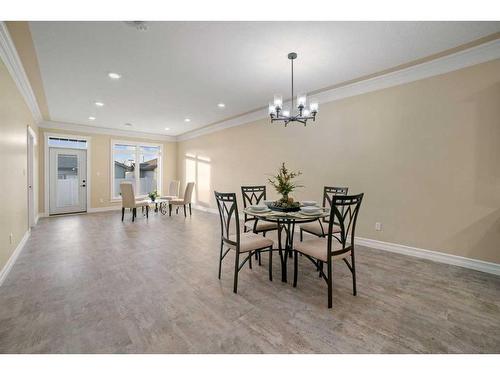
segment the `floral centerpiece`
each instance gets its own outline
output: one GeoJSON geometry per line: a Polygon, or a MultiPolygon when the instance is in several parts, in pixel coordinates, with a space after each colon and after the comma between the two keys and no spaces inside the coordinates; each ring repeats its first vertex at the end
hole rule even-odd
{"type": "Polygon", "coordinates": [[[298,185],[297,183],[293,181],[294,179],[302,174],[301,171],[291,171],[286,168],[284,161],[278,171],[278,174],[267,180],[276,190],[281,196],[281,199],[272,203],[269,208],[276,210],[283,211],[298,211],[300,208],[300,202],[294,202],[294,200],[290,195],[296,188],[303,187],[302,185],[298,185]]]}
{"type": "Polygon", "coordinates": [[[154,191],[149,193],[148,196],[151,200],[153,202],[155,202],[156,199],[159,195],[157,191],[157,190],[154,191]]]}

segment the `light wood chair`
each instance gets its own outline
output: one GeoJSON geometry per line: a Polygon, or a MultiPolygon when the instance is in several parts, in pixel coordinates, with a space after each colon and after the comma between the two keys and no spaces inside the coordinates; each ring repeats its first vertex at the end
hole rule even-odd
{"type": "Polygon", "coordinates": [[[295,245],[294,254],[294,280],[293,285],[295,288],[297,284],[298,268],[298,253],[302,254],[313,263],[320,272],[320,276],[326,281],[328,289],[328,308],[332,308],[333,278],[333,261],[342,259],[352,273],[353,289],[353,296],[357,295],[356,286],[355,249],[354,243],[355,231],[357,218],[362,200],[364,194],[348,196],[332,196],[330,215],[328,223],[328,231],[326,237],[318,238],[301,242],[295,245]],[[338,233],[333,233],[334,223],[338,223],[340,228],[338,233]],[[326,275],[323,271],[323,263],[326,263],[327,267],[326,275]],[[351,263],[346,259],[350,257],[351,263]]]}
{"type": "Polygon", "coordinates": [[[218,278],[221,279],[221,271],[222,261],[227,254],[231,251],[235,251],[234,279],[233,292],[237,294],[238,278],[238,273],[248,260],[251,269],[252,255],[265,250],[269,252],[269,277],[272,281],[272,248],[274,244],[272,240],[251,232],[241,233],[237,203],[235,193],[221,193],[214,191],[220,217],[221,229],[221,237],[218,278]],[[244,260],[240,264],[240,256],[245,256],[244,260]]]}
{"type": "Polygon", "coordinates": [[[192,199],[192,195],[195,183],[191,182],[187,183],[183,198],[177,198],[169,200],[169,216],[171,216],[172,207],[177,205],[176,212],[177,214],[179,206],[183,206],[184,212],[185,217],[187,217],[186,208],[186,206],[188,206],[190,215],[192,215],[191,204],[192,199]]]}
{"type": "Polygon", "coordinates": [[[169,185],[168,191],[168,195],[160,197],[163,199],[172,200],[170,199],[175,199],[179,198],[180,185],[180,181],[176,180],[172,180],[169,185]]]}
{"type": "Polygon", "coordinates": [[[129,182],[120,182],[120,188],[122,200],[122,222],[124,219],[125,208],[130,208],[132,211],[132,222],[137,216],[137,207],[146,208],[146,216],[148,219],[149,211],[149,201],[143,200],[137,200],[135,197],[133,184],[129,182]]]}

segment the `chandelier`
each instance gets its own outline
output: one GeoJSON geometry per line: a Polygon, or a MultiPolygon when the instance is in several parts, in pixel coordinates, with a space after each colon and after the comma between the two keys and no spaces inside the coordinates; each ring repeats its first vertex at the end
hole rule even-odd
{"type": "Polygon", "coordinates": [[[297,95],[296,106],[296,112],[294,106],[294,84],[293,61],[297,58],[297,54],[294,52],[288,53],[288,58],[291,62],[291,109],[289,110],[283,108],[283,99],[281,95],[274,95],[274,102],[269,104],[269,114],[271,119],[271,123],[278,121],[283,122],[286,127],[291,122],[298,122],[306,125],[307,121],[311,119],[314,121],[318,110],[318,104],[315,100],[309,103],[309,108],[306,108],[307,96],[302,94],[297,95]]]}

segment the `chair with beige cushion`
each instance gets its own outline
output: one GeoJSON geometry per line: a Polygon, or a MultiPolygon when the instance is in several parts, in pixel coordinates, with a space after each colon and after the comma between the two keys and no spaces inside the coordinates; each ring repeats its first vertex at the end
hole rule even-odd
{"type": "Polygon", "coordinates": [[[146,210],[146,216],[148,219],[149,209],[149,201],[143,200],[137,200],[135,197],[133,184],[129,182],[120,182],[120,187],[122,202],[122,222],[124,219],[125,208],[130,208],[132,211],[132,222],[137,216],[137,208],[140,207],[146,210]]]}
{"type": "Polygon", "coordinates": [[[192,215],[191,205],[192,195],[194,187],[195,182],[190,182],[188,183],[187,183],[183,198],[176,198],[169,200],[169,216],[171,216],[172,206],[177,206],[176,209],[176,213],[178,213],[178,208],[183,205],[184,213],[185,217],[187,217],[186,208],[186,206],[188,206],[190,215],[192,215]]]}
{"type": "Polygon", "coordinates": [[[294,280],[293,285],[295,288],[297,284],[298,268],[298,253],[302,254],[308,259],[318,268],[320,264],[326,263],[327,267],[326,274],[323,271],[323,267],[320,267],[320,276],[326,281],[328,289],[328,308],[332,308],[333,274],[333,261],[342,259],[346,264],[352,274],[353,286],[353,295],[357,295],[356,288],[356,278],[354,241],[356,222],[363,196],[363,194],[349,196],[333,196],[331,200],[331,207],[326,237],[322,237],[301,242],[295,245],[294,254],[294,280]],[[338,223],[340,231],[334,234],[334,223],[338,223]],[[348,257],[351,260],[349,264],[348,257]]]}
{"type": "Polygon", "coordinates": [[[252,256],[258,252],[269,251],[269,279],[272,280],[272,253],[273,241],[269,239],[254,233],[248,232],[241,233],[237,203],[235,193],[221,193],[214,191],[220,217],[221,229],[221,238],[218,279],[221,279],[221,273],[222,261],[230,251],[234,251],[235,256],[233,293],[237,293],[238,277],[238,273],[247,261],[251,267],[252,256]],[[244,260],[240,263],[240,256],[244,256],[244,260]]]}
{"type": "MultiPolygon", "coordinates": [[[[311,222],[300,225],[300,241],[304,240],[303,239],[303,231],[319,237],[325,237],[328,232],[328,218],[323,219],[319,219],[316,221],[311,222]]],[[[347,195],[348,191],[348,187],[336,187],[324,186],[323,202],[322,207],[331,207],[331,198],[334,196],[343,195],[347,195]]],[[[338,225],[334,225],[333,230],[334,233],[338,233],[340,229],[338,225]]]]}
{"type": "MultiPolygon", "coordinates": [[[[246,208],[251,205],[256,205],[266,200],[266,185],[259,185],[257,186],[241,186],[241,191],[243,200],[244,208],[246,208]]],[[[277,223],[259,220],[253,216],[244,213],[244,232],[251,231],[258,234],[262,234],[265,238],[267,232],[270,231],[277,230],[277,223]]],[[[256,257],[259,261],[259,266],[261,263],[260,255],[256,253],[256,257]]]]}
{"type": "Polygon", "coordinates": [[[172,180],[169,185],[168,194],[168,195],[160,197],[163,199],[172,200],[170,199],[175,199],[179,198],[180,185],[180,181],[176,180],[172,180]]]}

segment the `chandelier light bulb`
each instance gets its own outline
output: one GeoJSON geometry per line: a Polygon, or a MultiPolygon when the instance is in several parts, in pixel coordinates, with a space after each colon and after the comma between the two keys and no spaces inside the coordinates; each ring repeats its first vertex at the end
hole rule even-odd
{"type": "Polygon", "coordinates": [[[311,102],[310,105],[310,111],[313,112],[318,112],[318,108],[319,106],[317,102],[311,102]]]}
{"type": "Polygon", "coordinates": [[[297,98],[297,107],[305,107],[306,103],[306,95],[298,95],[297,98]]]}
{"type": "Polygon", "coordinates": [[[269,103],[269,114],[275,114],[276,112],[276,108],[274,104],[273,103],[269,103]]]}
{"type": "Polygon", "coordinates": [[[283,104],[283,100],[281,95],[274,95],[274,106],[281,109],[283,104]]]}
{"type": "Polygon", "coordinates": [[[304,109],[303,111],[303,115],[304,117],[308,117],[310,115],[310,111],[308,109],[304,109]]]}

